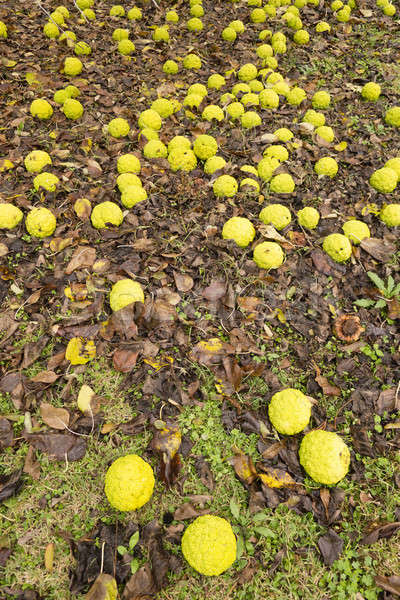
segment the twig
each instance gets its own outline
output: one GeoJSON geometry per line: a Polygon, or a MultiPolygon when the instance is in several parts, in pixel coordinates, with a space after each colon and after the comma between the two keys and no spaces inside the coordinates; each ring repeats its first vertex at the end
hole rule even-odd
{"type": "Polygon", "coordinates": [[[102,542],[101,555],[101,561],[100,574],[103,573],[104,561],[104,553],[105,541],[102,542]]]}
{"type": "Polygon", "coordinates": [[[85,14],[84,13],[77,4],[76,1],[77,0],[74,0],[74,4],[75,6],[79,11],[84,18],[87,23],[88,21],[88,20],[85,14]]]}
{"type": "Polygon", "coordinates": [[[55,22],[51,15],[41,4],[39,0],[36,0],[36,2],[41,10],[46,14],[51,22],[64,32],[64,31],[63,27],[55,22]]]}

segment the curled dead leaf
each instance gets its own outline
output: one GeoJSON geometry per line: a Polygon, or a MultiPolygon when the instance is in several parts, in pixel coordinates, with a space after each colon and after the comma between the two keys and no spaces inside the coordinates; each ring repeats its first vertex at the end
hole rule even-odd
{"type": "Polygon", "coordinates": [[[55,407],[50,404],[46,403],[42,403],[40,406],[40,412],[42,419],[46,425],[54,429],[62,430],[68,427],[70,417],[69,413],[66,409],[55,407]]]}

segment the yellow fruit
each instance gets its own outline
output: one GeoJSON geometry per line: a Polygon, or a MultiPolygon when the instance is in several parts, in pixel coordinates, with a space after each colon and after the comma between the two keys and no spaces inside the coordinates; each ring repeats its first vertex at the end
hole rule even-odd
{"type": "Polygon", "coordinates": [[[326,253],[335,261],[339,263],[344,262],[350,258],[352,251],[351,244],[349,240],[345,235],[335,233],[331,234],[324,238],[323,244],[323,248],[326,253]]]}
{"type": "Polygon", "coordinates": [[[42,188],[50,192],[54,192],[59,181],[58,177],[52,173],[43,172],[35,177],[33,181],[35,190],[38,191],[42,188]]]}
{"type": "Polygon", "coordinates": [[[364,99],[368,101],[377,101],[381,93],[381,89],[380,85],[374,82],[369,82],[364,85],[362,89],[361,94],[364,99]]]}
{"type": "Polygon", "coordinates": [[[117,163],[117,169],[119,173],[140,173],[141,167],[139,159],[135,155],[131,154],[124,154],[118,158],[117,163]]]}
{"type": "Polygon", "coordinates": [[[136,48],[135,49],[135,45],[131,40],[127,39],[124,39],[118,42],[118,50],[120,54],[124,56],[128,56],[134,52],[136,48]]]}
{"type": "Polygon", "coordinates": [[[274,242],[270,242],[266,241],[258,245],[254,250],[253,255],[253,259],[259,268],[268,269],[278,268],[282,264],[284,260],[284,254],[282,249],[278,244],[274,242]]]}
{"type": "Polygon", "coordinates": [[[400,157],[396,157],[391,159],[390,159],[385,163],[384,167],[386,167],[392,169],[396,172],[398,177],[398,181],[400,181],[400,157]]]}
{"type": "Polygon", "coordinates": [[[364,239],[370,237],[370,231],[366,223],[355,219],[353,219],[344,223],[342,227],[344,234],[353,244],[358,245],[364,239]]]}
{"type": "Polygon", "coordinates": [[[221,175],[214,181],[213,186],[213,191],[216,197],[231,197],[235,195],[238,189],[238,185],[236,180],[232,176],[226,175],[221,175]]]}
{"type": "Polygon", "coordinates": [[[203,30],[203,25],[202,21],[198,18],[195,17],[190,19],[187,22],[187,27],[189,31],[194,31],[198,32],[203,30]]]}
{"type": "Polygon", "coordinates": [[[315,129],[315,133],[325,140],[326,141],[330,143],[333,142],[335,136],[332,128],[328,126],[320,126],[315,129]]]}
{"type": "Polygon", "coordinates": [[[152,495],[154,487],[155,481],[153,470],[151,466],[139,456],[131,454],[119,458],[114,461],[107,471],[105,478],[105,493],[110,504],[118,510],[125,511],[130,511],[138,509],[148,502],[152,495]]]}
{"type": "Polygon", "coordinates": [[[59,29],[56,24],[52,23],[53,22],[49,22],[44,25],[43,30],[44,35],[50,39],[54,39],[59,37],[59,29]]]}
{"type": "Polygon", "coordinates": [[[23,217],[22,211],[18,208],[9,203],[0,203],[0,229],[12,229],[18,225],[21,221],[23,217]]]}
{"type": "Polygon", "coordinates": [[[324,175],[328,176],[332,178],[337,174],[338,169],[338,165],[335,159],[328,157],[323,157],[317,161],[314,167],[315,172],[319,175],[324,175]]]}
{"type": "Polygon", "coordinates": [[[146,128],[150,128],[156,130],[160,130],[162,123],[162,119],[157,111],[152,109],[148,109],[141,112],[138,120],[138,124],[141,129],[146,128]]]}
{"type": "Polygon", "coordinates": [[[75,43],[74,50],[75,54],[80,55],[90,55],[91,53],[91,47],[85,42],[81,41],[76,44],[75,43]]]}
{"type": "Polygon", "coordinates": [[[54,93],[53,100],[58,104],[63,105],[64,103],[69,97],[68,93],[66,89],[63,89],[59,90],[54,93]]]}
{"type": "Polygon", "coordinates": [[[113,5],[110,10],[109,12],[110,16],[125,16],[125,10],[123,6],[121,5],[113,5]]]}
{"type": "Polygon", "coordinates": [[[257,112],[253,111],[248,111],[242,114],[241,117],[241,125],[246,129],[250,129],[258,126],[261,125],[262,121],[260,116],[257,112]]]}
{"type": "Polygon", "coordinates": [[[67,57],[64,62],[64,73],[67,75],[71,76],[75,76],[81,73],[83,68],[83,65],[79,58],[73,57],[67,57]]]}
{"type": "Polygon", "coordinates": [[[29,153],[25,158],[24,162],[26,170],[29,172],[39,173],[45,166],[49,164],[51,165],[52,161],[48,153],[44,151],[38,150],[34,150],[29,153]]]}
{"type": "Polygon", "coordinates": [[[400,226],[400,204],[389,204],[384,207],[380,212],[380,218],[386,225],[391,227],[400,226]]]}
{"type": "Polygon", "coordinates": [[[273,132],[275,136],[276,136],[279,141],[286,142],[293,138],[294,136],[292,132],[287,128],[282,127],[273,132]]]}
{"type": "Polygon", "coordinates": [[[398,179],[397,172],[392,169],[387,167],[383,167],[383,168],[376,170],[371,176],[369,180],[370,185],[379,192],[384,193],[389,193],[393,192],[397,185],[398,179]]]}
{"type": "MultiPolygon", "coordinates": [[[[167,118],[174,113],[174,104],[169,100],[165,98],[160,97],[154,101],[151,105],[151,110],[153,110],[162,118],[167,118]]],[[[156,127],[151,127],[154,129],[156,127]]],[[[146,126],[149,127],[149,125],[146,126]]]]}
{"type": "Polygon", "coordinates": [[[168,146],[168,152],[170,153],[174,150],[190,150],[191,148],[191,143],[189,139],[183,136],[175,136],[169,141],[168,146]]]}
{"type": "Polygon", "coordinates": [[[255,194],[260,192],[260,186],[258,182],[251,178],[244,178],[240,183],[240,188],[247,187],[247,193],[255,194]]]}
{"type": "Polygon", "coordinates": [[[193,54],[188,54],[184,59],[182,65],[183,63],[184,68],[189,69],[194,69],[196,70],[201,68],[201,61],[199,57],[197,55],[193,54]]]}
{"type": "Polygon", "coordinates": [[[54,231],[56,227],[56,219],[51,211],[43,207],[38,207],[30,210],[25,220],[25,225],[28,233],[34,237],[43,238],[50,236],[54,231]]]}
{"type": "Polygon", "coordinates": [[[121,198],[121,203],[127,208],[131,208],[138,203],[147,199],[147,193],[145,189],[140,185],[131,185],[126,187],[122,193],[121,198]]]}
{"type": "Polygon", "coordinates": [[[299,210],[297,214],[298,220],[299,225],[306,228],[311,229],[315,229],[318,225],[320,218],[319,212],[315,208],[311,207],[306,207],[300,210],[299,210]]]}
{"type": "Polygon", "coordinates": [[[61,109],[66,117],[72,120],[77,120],[83,115],[84,109],[82,105],[79,101],[72,98],[67,98],[64,103],[61,109]]]}
{"type": "Polygon", "coordinates": [[[197,165],[197,159],[195,153],[190,149],[185,149],[175,148],[169,153],[168,157],[168,161],[171,167],[172,171],[178,171],[180,170],[189,172],[195,169],[197,165]]]}
{"type": "Polygon", "coordinates": [[[231,239],[235,241],[238,246],[243,248],[248,246],[253,240],[255,236],[255,229],[250,220],[242,217],[232,217],[224,224],[222,232],[223,239],[231,239]]]}
{"type": "Polygon", "coordinates": [[[385,120],[388,125],[391,125],[396,127],[400,127],[400,106],[394,106],[386,111],[385,116],[385,120]]]}
{"type": "Polygon", "coordinates": [[[341,438],[334,432],[319,430],[309,432],[305,435],[300,445],[299,454],[300,463],[311,478],[318,483],[325,485],[333,485],[337,483],[346,476],[349,468],[350,460],[350,453],[348,448],[341,438]]]}
{"type": "Polygon", "coordinates": [[[128,11],[127,16],[129,20],[140,20],[142,17],[142,13],[141,9],[137,7],[134,7],[128,11]]]}
{"type": "Polygon", "coordinates": [[[301,122],[310,123],[316,128],[320,127],[325,125],[325,118],[324,114],[316,111],[312,109],[309,109],[305,114],[301,122]]]}
{"type": "Polygon", "coordinates": [[[314,109],[325,109],[329,107],[331,99],[329,93],[324,91],[318,91],[313,95],[312,100],[312,105],[314,109]]]}
{"type": "Polygon", "coordinates": [[[195,570],[204,575],[211,576],[219,575],[230,567],[236,559],[236,539],[229,522],[222,518],[212,515],[204,515],[196,518],[194,522],[187,527],[182,538],[182,552],[186,560],[195,570]]]}
{"type": "Polygon", "coordinates": [[[118,138],[128,136],[130,129],[129,123],[125,119],[121,118],[115,118],[110,121],[108,125],[108,133],[113,137],[118,138]]]}
{"type": "Polygon", "coordinates": [[[201,159],[201,160],[205,160],[213,156],[217,153],[218,149],[218,145],[214,137],[204,134],[200,134],[196,139],[193,145],[193,150],[197,157],[201,159]]]}
{"type": "Polygon", "coordinates": [[[272,145],[265,150],[263,154],[264,156],[274,158],[281,162],[288,160],[289,156],[289,154],[287,150],[284,146],[280,145],[272,145]]]}
{"type": "Polygon", "coordinates": [[[237,119],[241,117],[244,114],[245,110],[243,104],[240,102],[233,102],[226,107],[226,110],[229,115],[232,119],[237,119]]]}
{"type": "Polygon", "coordinates": [[[112,38],[113,40],[118,42],[124,39],[128,39],[129,37],[129,29],[117,28],[113,31],[112,38]]]}
{"type": "Polygon", "coordinates": [[[280,433],[284,435],[293,435],[298,433],[304,429],[309,423],[311,416],[311,401],[298,389],[288,388],[274,394],[271,399],[268,410],[270,420],[275,429],[280,433]]]}
{"type": "Polygon", "coordinates": [[[280,163],[276,158],[270,157],[265,157],[258,163],[257,167],[257,171],[259,176],[262,180],[266,182],[270,181],[273,175],[274,171],[278,168],[280,163]]]}
{"type": "Polygon", "coordinates": [[[224,158],[219,156],[213,156],[206,160],[205,164],[204,165],[204,172],[207,174],[212,174],[217,171],[224,168],[226,164],[226,162],[224,158]]]}
{"type": "Polygon", "coordinates": [[[294,34],[293,38],[294,42],[299,45],[305,45],[309,43],[310,37],[309,33],[306,30],[300,29],[294,34]]]}
{"type": "Polygon", "coordinates": [[[226,41],[233,42],[237,39],[237,34],[235,30],[231,27],[227,27],[225,28],[224,28],[221,34],[222,39],[226,41]]]}
{"type": "Polygon", "coordinates": [[[252,80],[256,78],[258,73],[257,67],[253,64],[249,63],[247,63],[240,68],[238,72],[238,78],[242,81],[246,82],[252,80]]]}
{"type": "Polygon", "coordinates": [[[295,185],[293,179],[290,174],[283,173],[275,176],[271,179],[270,186],[270,191],[276,193],[280,194],[287,193],[291,193],[295,190],[295,185]]]}
{"type": "Polygon", "coordinates": [[[117,311],[134,302],[144,302],[144,294],[141,285],[137,282],[127,278],[114,283],[110,293],[110,307],[113,312],[117,311]]]}
{"type": "Polygon", "coordinates": [[[118,205],[110,201],[106,201],[99,204],[94,207],[91,216],[91,220],[92,224],[96,229],[107,228],[110,226],[114,226],[118,227],[122,223],[123,219],[123,215],[122,211],[118,205]]]}
{"type": "Polygon", "coordinates": [[[287,102],[291,105],[297,106],[301,104],[306,98],[307,96],[305,90],[299,87],[296,86],[289,90],[289,91],[286,95],[287,102]]]}
{"type": "Polygon", "coordinates": [[[224,120],[224,114],[222,110],[219,106],[215,105],[209,105],[204,108],[204,109],[202,113],[202,118],[205,120],[210,121],[214,119],[219,122],[224,120]]]}
{"type": "Polygon", "coordinates": [[[85,364],[91,360],[96,357],[96,346],[92,340],[87,340],[81,337],[73,337],[69,342],[66,349],[65,358],[73,365],[78,365],[85,364]]]}
{"type": "Polygon", "coordinates": [[[179,21],[179,17],[178,13],[174,10],[171,10],[167,12],[165,17],[166,19],[166,21],[173,23],[178,23],[179,21]]]}
{"type": "Polygon", "coordinates": [[[245,31],[245,27],[242,21],[238,20],[234,20],[229,23],[229,27],[233,29],[237,33],[242,33],[245,31]]]}
{"type": "Polygon", "coordinates": [[[321,22],[318,22],[315,28],[315,29],[317,33],[330,32],[331,29],[330,24],[324,21],[319,21],[321,22]]]}
{"type": "Polygon", "coordinates": [[[146,158],[166,158],[168,153],[167,148],[161,141],[157,140],[151,140],[146,143],[143,149],[143,153],[146,158]]]}
{"type": "Polygon", "coordinates": [[[242,96],[241,100],[240,100],[243,105],[247,107],[250,106],[258,106],[260,102],[259,99],[258,93],[252,92],[248,92],[242,96]]]}
{"type": "Polygon", "coordinates": [[[178,65],[175,61],[171,60],[167,60],[163,65],[163,72],[167,74],[174,74],[178,73],[179,69],[178,65]]]}
{"type": "Polygon", "coordinates": [[[142,185],[141,181],[138,176],[132,173],[123,173],[117,177],[116,183],[120,192],[122,193],[127,187],[133,185],[137,185],[141,186],[142,185]]]}
{"type": "Polygon", "coordinates": [[[271,224],[278,230],[284,229],[291,221],[291,215],[289,209],[281,204],[270,204],[261,210],[259,217],[261,221],[265,224],[271,224]]]}
{"type": "Polygon", "coordinates": [[[47,100],[43,99],[36,99],[32,101],[30,107],[30,111],[31,115],[40,119],[47,119],[51,117],[53,113],[53,109],[47,100]]]}

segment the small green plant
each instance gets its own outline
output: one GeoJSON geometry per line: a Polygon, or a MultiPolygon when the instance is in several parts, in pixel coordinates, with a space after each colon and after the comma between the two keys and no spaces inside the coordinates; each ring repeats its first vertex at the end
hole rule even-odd
{"type": "Polygon", "coordinates": [[[394,298],[400,298],[400,282],[396,284],[392,276],[390,274],[386,283],[374,272],[368,271],[367,274],[370,279],[383,297],[381,297],[377,300],[362,298],[354,302],[355,305],[365,308],[375,308],[380,309],[385,308],[387,304],[387,300],[390,300],[394,298]]]}
{"type": "MultiPolygon", "coordinates": [[[[137,544],[139,540],[139,531],[136,531],[131,537],[128,544],[128,548],[121,545],[117,547],[117,552],[121,555],[132,553],[137,544]]],[[[140,562],[138,558],[133,558],[130,563],[131,569],[132,574],[136,573],[140,566],[140,562]]]]}

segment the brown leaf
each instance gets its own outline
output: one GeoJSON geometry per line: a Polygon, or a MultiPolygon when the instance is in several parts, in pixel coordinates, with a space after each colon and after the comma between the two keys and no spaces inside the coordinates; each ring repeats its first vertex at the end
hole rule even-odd
{"type": "Polygon", "coordinates": [[[5,500],[17,493],[22,484],[21,478],[22,472],[22,468],[13,472],[9,475],[0,475],[0,502],[5,500]]]}
{"type": "Polygon", "coordinates": [[[225,282],[213,280],[210,285],[203,289],[202,296],[211,302],[216,302],[224,296],[226,292],[226,286],[225,282]]]}
{"type": "Polygon", "coordinates": [[[189,356],[193,360],[207,366],[215,365],[220,363],[222,359],[226,354],[226,344],[220,341],[219,338],[209,338],[211,339],[199,341],[192,349],[189,356]]]}
{"type": "Polygon", "coordinates": [[[40,406],[40,413],[42,418],[46,425],[54,429],[63,430],[69,425],[69,421],[70,417],[69,413],[66,409],[55,407],[50,404],[46,403],[42,403],[40,406]]]}
{"type": "Polygon", "coordinates": [[[365,545],[369,545],[374,543],[380,539],[385,538],[385,539],[391,537],[400,527],[400,522],[393,522],[381,525],[374,528],[371,532],[364,536],[361,540],[361,544],[365,545]]]}
{"type": "Polygon", "coordinates": [[[109,321],[109,325],[115,333],[119,333],[127,339],[135,338],[138,334],[138,329],[136,324],[134,320],[134,309],[135,303],[133,303],[113,313],[109,321]]]}
{"type": "Polygon", "coordinates": [[[0,417],[0,451],[7,447],[11,446],[13,439],[13,429],[11,424],[6,418],[0,417]]]}
{"type": "Polygon", "coordinates": [[[87,161],[87,165],[88,173],[93,177],[99,177],[102,173],[103,171],[100,165],[96,160],[92,159],[88,159],[87,161]]]}
{"type": "MultiPolygon", "coordinates": [[[[243,311],[253,313],[253,312],[257,312],[257,306],[261,304],[261,300],[257,297],[253,296],[238,296],[237,301],[238,305],[243,311]]],[[[247,315],[247,318],[249,318],[249,315],[247,315]]]]}
{"type": "Polygon", "coordinates": [[[97,578],[85,596],[86,600],[109,600],[112,598],[116,598],[118,593],[116,580],[110,575],[103,573],[101,573],[97,578]]]}
{"type": "Polygon", "coordinates": [[[174,514],[174,520],[179,520],[177,521],[184,520],[194,518],[199,516],[205,514],[209,513],[209,509],[203,509],[197,510],[192,503],[187,502],[177,508],[174,514]]]}
{"type": "Polygon", "coordinates": [[[235,450],[235,455],[230,461],[234,468],[235,472],[239,479],[247,485],[250,485],[257,477],[257,472],[251,457],[247,456],[240,450],[237,447],[235,450]]]}
{"type": "Polygon", "coordinates": [[[0,317],[0,330],[3,334],[1,338],[0,347],[4,345],[7,340],[12,336],[19,327],[19,323],[12,318],[10,314],[4,312],[0,317]]]}
{"type": "Polygon", "coordinates": [[[45,370],[47,371],[42,371],[33,377],[31,380],[32,381],[36,383],[43,383],[50,384],[55,382],[60,376],[61,375],[57,375],[54,371],[45,370]]]}
{"type": "Polygon", "coordinates": [[[342,539],[333,529],[329,529],[327,533],[323,536],[318,539],[318,546],[322,556],[325,565],[330,566],[337,560],[340,555],[343,548],[344,543],[342,539]]]}
{"type": "Polygon", "coordinates": [[[285,470],[268,467],[262,466],[264,472],[258,474],[259,477],[263,484],[270,488],[290,487],[297,484],[295,481],[285,470]]]}
{"type": "Polygon", "coordinates": [[[179,292],[186,292],[192,289],[194,284],[193,278],[186,274],[179,273],[175,271],[173,273],[176,286],[179,292]]]}
{"type": "Polygon", "coordinates": [[[149,563],[146,563],[130,578],[125,587],[122,596],[122,600],[141,600],[147,598],[153,598],[154,596],[155,587],[151,570],[149,563]]]}
{"type": "Polygon", "coordinates": [[[332,385],[328,382],[327,378],[321,375],[317,375],[315,378],[316,383],[321,387],[324,395],[333,396],[338,396],[342,393],[341,392],[340,388],[337,387],[332,385]]]}
{"type": "Polygon", "coordinates": [[[96,252],[95,248],[84,246],[78,246],[75,250],[70,261],[67,266],[65,270],[67,275],[71,274],[74,270],[78,269],[89,268],[93,266],[96,256],[96,252]]]}
{"type": "Polygon", "coordinates": [[[40,463],[36,460],[35,455],[34,448],[30,445],[24,463],[23,472],[29,474],[33,479],[38,480],[40,477],[40,463]]]}
{"type": "Polygon", "coordinates": [[[198,475],[202,483],[206,487],[211,491],[213,491],[215,487],[215,483],[213,475],[208,463],[206,461],[203,456],[198,456],[195,461],[195,468],[198,475]]]}
{"type": "Polygon", "coordinates": [[[400,596],[400,576],[396,575],[389,576],[389,577],[378,575],[375,578],[375,584],[379,587],[393,594],[400,596]]]}
{"type": "Polygon", "coordinates": [[[267,447],[262,453],[262,458],[265,460],[269,460],[274,458],[277,456],[284,446],[284,442],[276,442],[267,447]]]}
{"type": "Polygon", "coordinates": [[[50,573],[53,571],[54,563],[54,547],[55,549],[54,543],[49,543],[46,547],[45,551],[44,560],[45,567],[46,571],[50,573]]]}
{"type": "Polygon", "coordinates": [[[379,415],[381,415],[386,411],[390,412],[394,410],[400,410],[400,394],[396,394],[396,388],[389,388],[380,392],[378,399],[376,403],[376,410],[379,415]]]}
{"type": "Polygon", "coordinates": [[[40,356],[42,352],[47,344],[49,337],[47,336],[42,336],[38,341],[32,342],[27,343],[24,347],[24,355],[23,360],[21,364],[21,368],[24,369],[32,365],[40,356]]]}
{"type": "Polygon", "coordinates": [[[87,445],[85,439],[68,433],[63,434],[55,433],[36,433],[34,434],[25,434],[24,437],[29,442],[37,449],[43,452],[45,452],[56,460],[60,460],[65,461],[66,457],[70,462],[80,460],[85,454],[87,445]]]}
{"type": "Polygon", "coordinates": [[[168,421],[162,429],[156,429],[151,444],[152,449],[160,453],[161,463],[161,471],[160,476],[162,480],[169,486],[173,485],[181,469],[181,462],[178,453],[182,439],[178,425],[168,421]]]}
{"type": "Polygon", "coordinates": [[[376,238],[365,238],[360,242],[360,247],[368,253],[374,258],[382,262],[388,262],[396,250],[395,246],[383,240],[376,238]]]}
{"type": "Polygon", "coordinates": [[[314,265],[318,272],[322,273],[326,275],[330,275],[332,273],[332,269],[327,256],[322,250],[316,249],[311,253],[311,257],[314,265]]]}
{"type": "Polygon", "coordinates": [[[118,349],[114,352],[113,359],[113,365],[116,370],[123,373],[127,373],[131,372],[134,368],[136,364],[139,353],[138,351],[134,351],[118,349]]]}
{"type": "Polygon", "coordinates": [[[394,320],[396,319],[400,319],[400,302],[395,298],[390,299],[386,300],[388,311],[388,318],[394,320]]]}
{"type": "Polygon", "coordinates": [[[237,391],[240,389],[241,383],[245,373],[238,364],[236,360],[228,357],[224,357],[222,362],[225,370],[228,381],[232,386],[235,391],[237,391]]]}

